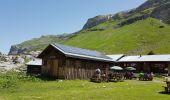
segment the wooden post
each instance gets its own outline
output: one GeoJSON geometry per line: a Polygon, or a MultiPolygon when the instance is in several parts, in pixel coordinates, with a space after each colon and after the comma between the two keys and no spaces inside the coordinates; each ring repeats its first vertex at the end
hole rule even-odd
{"type": "Polygon", "coordinates": [[[106,65],[105,73],[106,71],[105,75],[106,74],[107,77],[109,73],[109,65],[106,65]]]}
{"type": "Polygon", "coordinates": [[[170,62],[168,62],[168,74],[170,77],[170,62]]]}
{"type": "Polygon", "coordinates": [[[148,62],[144,62],[143,67],[143,71],[146,72],[150,72],[150,67],[148,62]]]}

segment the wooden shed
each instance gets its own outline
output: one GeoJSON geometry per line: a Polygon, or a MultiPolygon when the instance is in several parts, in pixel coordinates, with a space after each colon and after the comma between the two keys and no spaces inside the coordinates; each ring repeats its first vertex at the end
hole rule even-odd
{"type": "Polygon", "coordinates": [[[100,68],[102,72],[103,73],[108,74],[109,70],[109,67],[114,63],[112,59],[109,57],[99,52],[90,50],[72,47],[59,44],[50,44],[38,57],[38,58],[42,58],[42,75],[48,75],[48,76],[60,79],[89,79],[93,75],[95,70],[98,68],[100,68]]]}
{"type": "Polygon", "coordinates": [[[40,59],[35,59],[31,61],[26,64],[27,66],[27,74],[41,74],[41,72],[42,60],[40,59]]]}
{"type": "Polygon", "coordinates": [[[137,71],[140,72],[140,71],[147,72],[162,73],[166,73],[168,72],[164,69],[167,69],[168,67],[169,71],[168,73],[170,74],[170,55],[168,54],[166,55],[148,55],[132,56],[126,56],[122,58],[117,61],[117,65],[124,67],[136,67],[137,71]]]}

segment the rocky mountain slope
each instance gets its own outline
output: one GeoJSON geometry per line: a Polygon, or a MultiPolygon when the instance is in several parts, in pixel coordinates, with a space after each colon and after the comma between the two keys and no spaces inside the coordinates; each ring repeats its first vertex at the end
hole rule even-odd
{"type": "Polygon", "coordinates": [[[46,36],[24,42],[18,45],[12,46],[9,54],[15,54],[29,52],[35,50],[40,50],[44,49],[44,47],[50,43],[59,43],[85,48],[96,50],[107,53],[115,53],[138,54],[142,54],[146,53],[150,51],[153,51],[157,53],[170,53],[170,48],[169,43],[170,33],[169,35],[170,29],[170,25],[169,27],[170,22],[169,17],[170,19],[170,0],[149,0],[137,8],[133,9],[129,11],[121,12],[116,14],[104,15],[97,16],[88,20],[81,31],[71,34],[55,36],[46,36]]]}
{"type": "Polygon", "coordinates": [[[86,29],[91,28],[104,22],[111,20],[118,20],[123,22],[128,20],[132,20],[136,18],[136,17],[140,17],[143,18],[142,16],[144,16],[144,18],[150,17],[156,18],[163,21],[163,22],[168,23],[170,24],[169,18],[170,16],[170,0],[149,0],[137,8],[133,9],[129,11],[123,12],[118,13],[114,15],[113,14],[111,15],[103,15],[102,17],[102,15],[94,17],[95,18],[90,18],[84,26],[83,29],[86,29]]]}
{"type": "Polygon", "coordinates": [[[32,51],[38,51],[44,49],[48,44],[53,43],[62,43],[60,42],[65,41],[75,36],[76,34],[75,32],[74,34],[70,34],[54,35],[42,36],[39,38],[35,38],[31,40],[29,40],[17,45],[12,45],[10,50],[9,55],[25,54],[27,54],[32,51]]]}

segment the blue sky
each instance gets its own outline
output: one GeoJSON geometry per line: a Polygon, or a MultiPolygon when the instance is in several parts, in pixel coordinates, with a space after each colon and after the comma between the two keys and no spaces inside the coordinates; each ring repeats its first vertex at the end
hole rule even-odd
{"type": "Polygon", "coordinates": [[[88,18],[90,18],[99,15],[112,14],[116,13],[120,11],[128,10],[137,7],[147,0],[0,0],[0,51],[6,54],[9,50],[11,45],[20,43],[26,40],[28,40],[34,38],[42,36],[40,35],[58,34],[67,33],[71,33],[80,30],[86,22],[88,18]]]}

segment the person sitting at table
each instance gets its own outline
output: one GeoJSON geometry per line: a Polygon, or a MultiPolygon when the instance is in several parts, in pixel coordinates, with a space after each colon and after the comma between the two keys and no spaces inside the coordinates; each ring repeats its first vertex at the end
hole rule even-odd
{"type": "Polygon", "coordinates": [[[169,74],[166,78],[165,76],[165,81],[167,85],[167,87],[170,87],[170,76],[169,74]]]}

